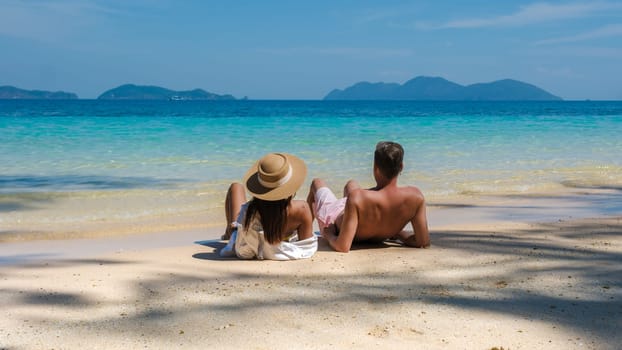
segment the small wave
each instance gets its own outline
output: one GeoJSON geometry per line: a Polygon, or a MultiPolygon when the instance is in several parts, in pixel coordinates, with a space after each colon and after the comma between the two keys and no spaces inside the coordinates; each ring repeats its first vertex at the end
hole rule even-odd
{"type": "Polygon", "coordinates": [[[109,176],[87,175],[59,175],[51,176],[29,175],[17,175],[13,176],[5,175],[0,177],[0,193],[40,192],[59,191],[107,190],[122,189],[156,188],[170,187],[187,180],[179,179],[160,179],[148,177],[123,177],[109,176]]]}
{"type": "Polygon", "coordinates": [[[581,189],[592,189],[613,190],[622,191],[622,184],[618,184],[604,183],[596,181],[587,181],[570,180],[566,181],[562,181],[561,184],[566,187],[570,188],[581,189]]]}

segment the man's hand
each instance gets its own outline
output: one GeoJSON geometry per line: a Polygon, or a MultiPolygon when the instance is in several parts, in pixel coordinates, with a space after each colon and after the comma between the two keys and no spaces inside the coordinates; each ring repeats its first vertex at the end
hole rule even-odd
{"type": "Polygon", "coordinates": [[[335,224],[330,224],[321,231],[321,236],[330,241],[331,241],[335,240],[337,236],[337,229],[335,224]]]}
{"type": "Polygon", "coordinates": [[[417,237],[415,233],[411,231],[402,230],[399,234],[391,238],[403,242],[401,243],[405,245],[410,247],[421,248],[429,248],[430,244],[429,239],[422,244],[422,243],[417,240],[417,237]]]}

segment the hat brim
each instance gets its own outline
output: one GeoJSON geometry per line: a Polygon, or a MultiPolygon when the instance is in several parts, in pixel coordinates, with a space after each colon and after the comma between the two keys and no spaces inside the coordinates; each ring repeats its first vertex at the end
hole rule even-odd
{"type": "Polygon", "coordinates": [[[274,201],[288,198],[296,193],[306,178],[307,172],[307,168],[303,160],[290,154],[281,153],[286,157],[292,169],[292,176],[286,183],[275,188],[267,188],[260,184],[258,177],[258,161],[247,171],[243,181],[247,190],[255,197],[263,200],[274,201]]]}

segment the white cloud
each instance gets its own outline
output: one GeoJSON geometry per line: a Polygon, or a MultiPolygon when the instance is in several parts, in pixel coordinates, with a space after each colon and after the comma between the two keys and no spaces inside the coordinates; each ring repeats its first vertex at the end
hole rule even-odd
{"type": "Polygon", "coordinates": [[[537,45],[543,45],[565,43],[575,42],[588,40],[602,38],[611,37],[622,36],[622,24],[612,24],[593,30],[581,33],[575,35],[541,40],[535,43],[537,45]]]}
{"type": "Polygon", "coordinates": [[[586,17],[595,13],[622,9],[622,4],[618,3],[598,2],[587,2],[585,3],[570,3],[562,4],[536,3],[522,7],[515,13],[486,18],[477,18],[463,19],[451,21],[435,26],[425,26],[437,29],[448,28],[474,28],[491,27],[514,26],[522,26],[537,23],[586,17]]]}

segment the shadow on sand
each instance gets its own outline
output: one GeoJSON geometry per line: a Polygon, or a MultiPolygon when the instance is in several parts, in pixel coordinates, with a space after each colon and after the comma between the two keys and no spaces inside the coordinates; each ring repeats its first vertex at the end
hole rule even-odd
{"type": "MultiPolygon", "coordinates": [[[[511,316],[569,329],[582,339],[597,339],[616,349],[622,340],[622,253],[617,245],[622,234],[622,222],[616,218],[597,222],[593,221],[536,225],[532,228],[508,232],[449,230],[433,233],[432,242],[436,260],[425,261],[416,256],[416,249],[398,248],[405,259],[386,261],[386,252],[396,252],[391,243],[376,245],[370,254],[367,265],[354,267],[345,266],[337,272],[313,273],[313,260],[288,263],[268,262],[265,272],[249,273],[208,264],[204,271],[197,261],[197,270],[171,273],[150,272],[124,286],[132,291],[132,300],[144,301],[149,307],[132,309],[127,313],[58,324],[59,329],[95,329],[104,334],[145,334],[165,342],[170,333],[163,328],[181,319],[200,320],[209,315],[255,315],[267,310],[290,308],[303,312],[325,314],[350,314],[360,301],[374,305],[374,313],[391,312],[395,306],[404,312],[436,306],[511,316]],[[463,263],[469,268],[464,276],[452,276],[452,265],[445,262],[459,253],[473,258],[463,263]],[[202,298],[194,298],[191,306],[171,302],[181,294],[191,296],[201,294],[202,298]],[[300,274],[292,266],[301,266],[309,272],[300,274]],[[546,280],[544,289],[533,282],[546,280]],[[265,291],[261,293],[246,293],[249,289],[265,291]],[[421,276],[439,276],[433,280],[421,276]],[[218,273],[212,273],[209,268],[218,269],[218,273]]],[[[9,304],[46,305],[82,308],[85,313],[98,311],[98,296],[48,292],[42,295],[38,286],[34,285],[17,293],[12,290],[0,289],[0,299],[9,304]]],[[[199,260],[238,260],[221,258],[217,253],[226,243],[217,240],[195,242],[210,249],[192,256],[199,260]]],[[[97,263],[102,261],[77,260],[63,263],[62,268],[97,263]]],[[[320,262],[331,266],[342,264],[339,253],[320,262]]],[[[121,301],[106,301],[122,309],[127,306],[121,301]]],[[[121,265],[125,262],[112,260],[104,263],[121,265]]],[[[39,322],[53,321],[42,314],[39,322]]],[[[246,261],[234,265],[255,264],[259,262],[246,261]]],[[[54,322],[47,322],[45,327],[53,327],[54,322]]],[[[368,245],[356,249],[370,249],[368,245]]]]}

